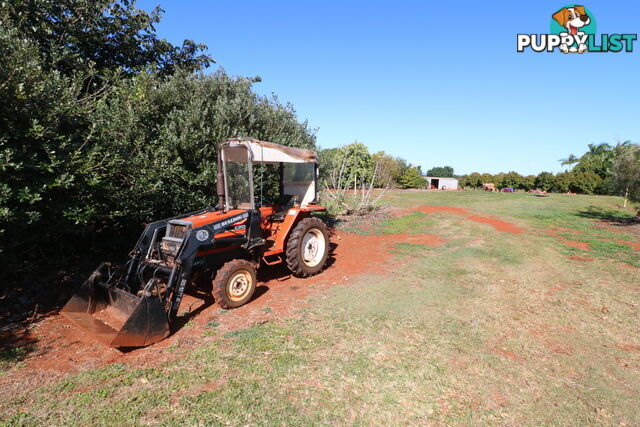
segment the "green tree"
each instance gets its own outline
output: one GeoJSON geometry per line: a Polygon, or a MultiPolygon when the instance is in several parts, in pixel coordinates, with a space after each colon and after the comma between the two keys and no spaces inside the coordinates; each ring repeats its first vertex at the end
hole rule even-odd
{"type": "MultiPolygon", "coordinates": [[[[534,183],[535,187],[541,190],[549,192],[556,188],[557,183],[555,175],[549,172],[541,172],[535,179],[534,183]]],[[[569,190],[567,185],[567,189],[565,192],[569,190]]]]}
{"type": "Polygon", "coordinates": [[[613,177],[617,185],[617,190],[633,201],[640,202],[640,145],[636,144],[627,144],[626,146],[620,147],[613,165],[613,177]]]}
{"type": "Polygon", "coordinates": [[[376,175],[375,186],[379,188],[389,188],[394,187],[396,183],[394,178],[398,175],[400,167],[398,160],[387,154],[383,151],[381,151],[372,155],[372,160],[376,168],[376,175]]]}
{"type": "MultiPolygon", "coordinates": [[[[160,22],[163,10],[157,7],[151,13],[135,8],[135,1],[116,0],[8,0],[3,2],[0,17],[3,26],[9,26],[15,29],[17,38],[31,40],[39,51],[43,67],[47,70],[56,70],[68,76],[94,70],[94,78],[117,69],[130,76],[144,70],[155,69],[162,75],[171,75],[179,68],[189,71],[201,70],[212,62],[212,57],[202,53],[207,47],[186,39],[182,46],[175,46],[157,36],[154,26],[160,22]]],[[[88,89],[93,90],[100,85],[95,80],[87,80],[88,89]]]]}
{"type": "Polygon", "coordinates": [[[432,168],[427,171],[427,176],[432,177],[454,177],[454,171],[453,167],[448,166],[445,166],[441,167],[436,167],[432,168]]]}
{"type": "Polygon", "coordinates": [[[426,184],[426,180],[422,176],[418,168],[416,167],[411,167],[406,169],[400,178],[398,183],[400,187],[404,189],[411,188],[423,188],[426,184]]]}
{"type": "Polygon", "coordinates": [[[524,185],[523,176],[518,173],[514,171],[511,171],[502,175],[501,186],[504,187],[508,187],[519,188],[524,185]]]}
{"type": "Polygon", "coordinates": [[[523,176],[522,183],[520,184],[520,188],[525,191],[528,191],[535,188],[535,182],[536,176],[534,175],[526,175],[528,176],[523,176]]]}
{"type": "Polygon", "coordinates": [[[369,185],[373,175],[374,162],[365,144],[358,142],[341,147],[337,156],[337,167],[342,173],[342,186],[347,188],[360,187],[363,185],[369,185]]]}
{"type": "Polygon", "coordinates": [[[497,187],[498,185],[498,184],[495,179],[494,175],[487,173],[483,173],[481,176],[482,185],[483,184],[494,183],[497,187]]]}
{"type": "Polygon", "coordinates": [[[551,190],[552,191],[560,193],[565,193],[569,192],[575,179],[575,174],[571,172],[564,172],[558,173],[555,177],[555,181],[551,190]]]}
{"type": "Polygon", "coordinates": [[[332,187],[332,173],[340,168],[339,160],[340,158],[340,147],[335,148],[323,149],[318,152],[319,162],[319,167],[318,169],[320,185],[323,187],[332,187]]]}
{"type": "Polygon", "coordinates": [[[466,181],[465,185],[472,188],[482,188],[482,177],[478,172],[474,172],[466,176],[466,181]]]}
{"type": "Polygon", "coordinates": [[[584,172],[575,172],[571,183],[569,187],[571,190],[577,193],[589,194],[593,194],[602,185],[603,179],[597,174],[593,172],[588,171],[584,172]]]}
{"type": "Polygon", "coordinates": [[[5,243],[1,246],[0,261],[14,275],[38,261],[61,262],[73,252],[80,253],[92,249],[104,250],[122,244],[129,246],[144,222],[211,205],[215,202],[216,142],[232,136],[251,136],[297,147],[315,148],[315,135],[305,122],[299,122],[291,106],[280,104],[276,99],[257,96],[251,89],[252,80],[227,76],[223,71],[207,76],[184,71],[164,77],[153,71],[145,71],[125,78],[117,71],[102,71],[102,88],[90,94],[85,89],[91,74],[66,75],[43,65],[42,53],[35,42],[18,36],[16,30],[7,25],[0,27],[0,53],[4,61],[0,70],[0,232],[5,243]]]}

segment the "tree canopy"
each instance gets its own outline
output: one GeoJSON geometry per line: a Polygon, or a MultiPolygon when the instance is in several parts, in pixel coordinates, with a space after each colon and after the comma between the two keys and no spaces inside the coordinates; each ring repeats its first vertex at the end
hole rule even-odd
{"type": "Polygon", "coordinates": [[[131,75],[144,70],[154,69],[163,75],[173,74],[177,68],[189,71],[198,71],[209,65],[214,60],[204,52],[207,46],[186,39],[181,46],[176,46],[157,36],[154,25],[160,22],[163,10],[158,6],[151,12],[137,9],[134,1],[120,0],[7,0],[2,3],[1,26],[13,28],[16,38],[28,40],[37,48],[42,65],[47,70],[56,70],[65,75],[72,75],[82,72],[95,71],[98,75],[115,70],[131,75]]]}
{"type": "Polygon", "coordinates": [[[441,167],[436,167],[432,168],[427,171],[427,176],[432,177],[454,177],[454,171],[453,167],[449,166],[445,166],[441,167]]]}
{"type": "Polygon", "coordinates": [[[161,17],[159,9],[150,14],[135,9],[133,2],[69,0],[59,1],[13,1],[4,2],[0,14],[0,140],[0,236],[5,243],[0,248],[0,262],[15,275],[39,263],[69,260],[69,256],[93,249],[129,247],[145,222],[209,206],[215,203],[216,144],[229,137],[250,136],[298,147],[315,148],[315,134],[306,122],[299,122],[292,107],[255,94],[252,90],[253,79],[228,76],[223,70],[206,76],[200,71],[211,59],[200,52],[205,47],[189,41],[179,48],[157,37],[153,26],[161,17]]]}

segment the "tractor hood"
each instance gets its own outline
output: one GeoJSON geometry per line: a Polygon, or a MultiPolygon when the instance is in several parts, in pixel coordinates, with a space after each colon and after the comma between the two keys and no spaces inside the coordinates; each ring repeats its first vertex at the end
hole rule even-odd
{"type": "Polygon", "coordinates": [[[243,209],[236,209],[225,212],[221,211],[213,211],[191,216],[184,218],[180,218],[180,222],[190,222],[193,229],[214,223],[214,229],[223,228],[228,225],[244,220],[248,217],[248,211],[243,209]]]}

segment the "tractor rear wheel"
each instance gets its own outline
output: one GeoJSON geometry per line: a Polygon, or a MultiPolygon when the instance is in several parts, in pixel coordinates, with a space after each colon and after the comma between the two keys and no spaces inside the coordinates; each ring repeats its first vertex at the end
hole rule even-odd
{"type": "Polygon", "coordinates": [[[250,300],[254,293],[256,288],[256,270],[254,266],[251,262],[241,259],[237,259],[225,263],[217,272],[215,277],[212,282],[213,294],[216,301],[221,307],[226,309],[239,307],[245,304],[250,300]]]}
{"type": "Polygon", "coordinates": [[[289,237],[286,248],[286,264],[295,277],[307,277],[312,276],[320,272],[324,267],[328,254],[329,244],[328,233],[325,225],[319,218],[305,218],[298,223],[289,237]]]}

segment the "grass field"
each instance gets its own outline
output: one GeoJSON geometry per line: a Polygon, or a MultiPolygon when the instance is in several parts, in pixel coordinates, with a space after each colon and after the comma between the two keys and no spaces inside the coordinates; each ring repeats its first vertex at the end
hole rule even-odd
{"type": "Polygon", "coordinates": [[[12,363],[11,354],[4,355],[2,420],[11,424],[123,424],[130,423],[205,424],[555,424],[572,425],[590,423],[625,425],[640,424],[640,234],[636,225],[622,225],[633,213],[616,207],[622,200],[610,197],[554,195],[544,198],[523,194],[495,194],[476,192],[391,192],[383,203],[408,210],[355,231],[385,239],[398,233],[437,235],[443,243],[432,247],[399,241],[393,246],[383,274],[362,274],[314,295],[308,303],[288,317],[244,329],[217,334],[218,322],[209,322],[201,334],[213,338],[200,345],[165,348],[179,356],[174,362],[141,367],[118,363],[59,376],[26,386],[11,380],[29,367],[28,361],[12,363]],[[501,219],[521,229],[520,233],[502,232],[470,215],[501,219]],[[461,207],[470,214],[443,211],[427,212],[410,210],[423,205],[461,207]]]}

